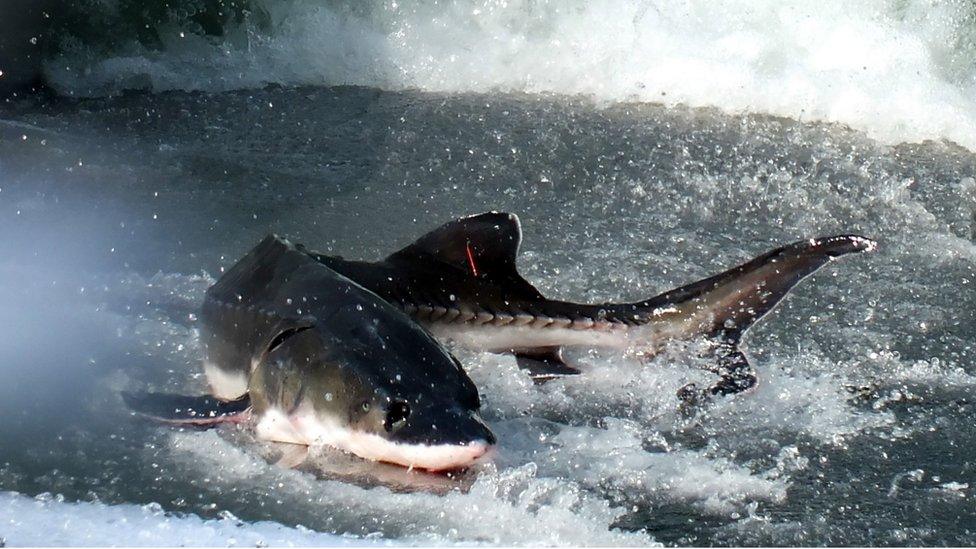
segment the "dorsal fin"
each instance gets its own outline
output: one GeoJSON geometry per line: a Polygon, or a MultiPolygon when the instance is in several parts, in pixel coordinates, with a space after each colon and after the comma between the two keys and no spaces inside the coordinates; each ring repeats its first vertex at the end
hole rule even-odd
{"type": "Polygon", "coordinates": [[[393,263],[424,263],[437,262],[461,271],[474,278],[480,278],[502,285],[509,291],[525,299],[543,299],[542,295],[517,272],[516,258],[521,241],[521,228],[518,218],[515,214],[499,212],[488,212],[481,214],[465,217],[447,223],[423,236],[410,245],[389,256],[386,261],[393,263]]]}

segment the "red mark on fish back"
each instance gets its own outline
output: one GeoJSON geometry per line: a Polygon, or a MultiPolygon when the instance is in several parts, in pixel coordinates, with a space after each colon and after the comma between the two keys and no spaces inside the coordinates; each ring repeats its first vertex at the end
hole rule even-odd
{"type": "Polygon", "coordinates": [[[466,251],[469,264],[473,276],[476,277],[478,276],[478,273],[470,243],[466,243],[466,251]]]}

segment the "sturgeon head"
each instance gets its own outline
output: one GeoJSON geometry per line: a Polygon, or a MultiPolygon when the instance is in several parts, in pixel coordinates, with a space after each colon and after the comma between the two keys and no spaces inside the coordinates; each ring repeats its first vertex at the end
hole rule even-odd
{"type": "MultiPolygon", "coordinates": [[[[228,273],[230,308],[236,302],[263,312],[268,328],[249,328],[242,315],[227,316],[230,322],[217,327],[219,332],[257,334],[250,367],[248,391],[259,438],[308,445],[328,445],[368,459],[435,471],[466,467],[488,452],[496,439],[479,415],[480,400],[477,389],[455,358],[416,323],[371,292],[311,258],[286,241],[270,237],[251,254],[261,256],[241,261],[260,265],[253,276],[228,273]]],[[[221,300],[224,292],[219,280],[210,297],[221,300]]]]}

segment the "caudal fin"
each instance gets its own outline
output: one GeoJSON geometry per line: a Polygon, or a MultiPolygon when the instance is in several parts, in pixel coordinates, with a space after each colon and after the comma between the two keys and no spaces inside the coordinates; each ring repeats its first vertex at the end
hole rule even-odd
{"type": "Polygon", "coordinates": [[[675,316],[685,322],[690,322],[697,333],[729,342],[737,342],[748,328],[777,305],[795,285],[833,259],[851,253],[875,250],[877,245],[875,241],[856,235],[841,235],[802,241],[773,250],[744,264],[703,280],[666,292],[636,306],[652,315],[675,316]]]}
{"type": "Polygon", "coordinates": [[[122,392],[122,397],[127,406],[136,413],[157,421],[178,425],[186,425],[207,428],[223,423],[238,423],[245,420],[250,410],[250,401],[247,393],[239,399],[231,401],[222,401],[209,396],[188,396],[162,393],[142,392],[122,392]]]}
{"type": "Polygon", "coordinates": [[[755,384],[755,376],[745,357],[736,347],[743,334],[782,300],[793,287],[833,259],[847,254],[874,250],[877,245],[874,241],[858,235],[840,235],[802,241],[770,251],[744,264],[719,274],[683,287],[675,289],[635,305],[652,322],[661,321],[671,323],[671,328],[679,337],[705,336],[716,344],[714,351],[720,360],[716,371],[723,378],[708,390],[707,394],[728,394],[747,389],[755,384]]]}

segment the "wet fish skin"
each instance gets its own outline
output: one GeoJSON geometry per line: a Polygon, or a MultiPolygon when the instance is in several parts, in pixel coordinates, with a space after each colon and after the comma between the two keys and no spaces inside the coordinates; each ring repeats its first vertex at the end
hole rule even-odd
{"type": "Polygon", "coordinates": [[[541,380],[579,372],[561,359],[561,347],[613,347],[648,359],[661,351],[669,341],[703,337],[710,341],[724,379],[706,390],[710,394],[726,394],[749,389],[756,378],[737,344],[752,325],[774,308],[796,284],[835,258],[847,254],[875,250],[877,243],[859,235],[841,235],[811,239],[780,247],[725,272],[639,302],[589,304],[547,299],[517,272],[516,260],[522,236],[518,217],[510,213],[490,212],[453,220],[378,262],[365,262],[312,253],[314,258],[386,299],[428,328],[437,337],[479,351],[514,354],[522,367],[541,380]]]}

